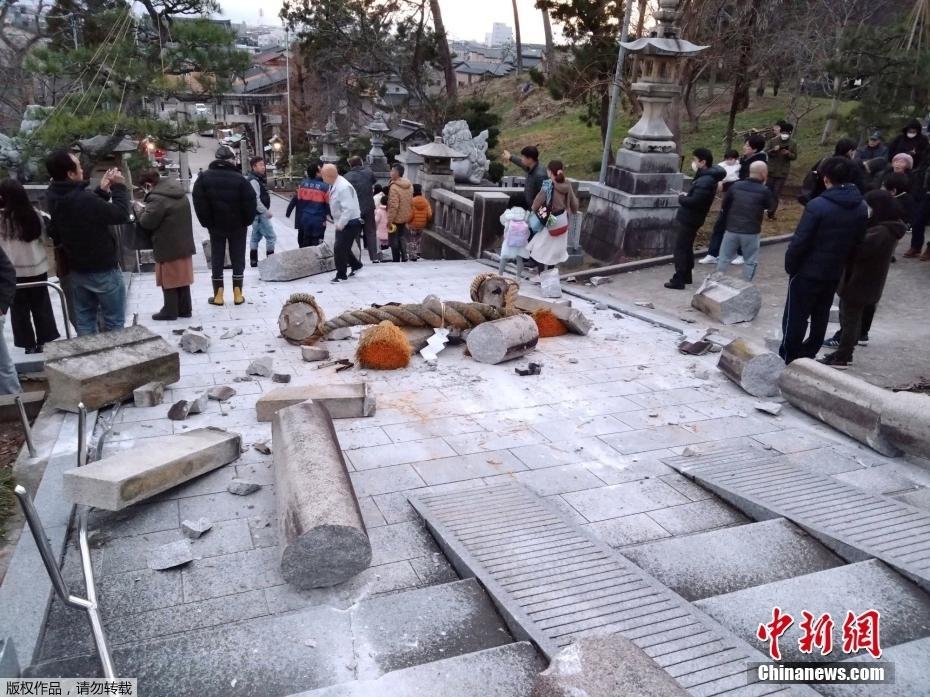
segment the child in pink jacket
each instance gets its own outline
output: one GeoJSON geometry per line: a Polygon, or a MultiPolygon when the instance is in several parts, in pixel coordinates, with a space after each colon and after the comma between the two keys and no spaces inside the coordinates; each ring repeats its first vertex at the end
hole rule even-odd
{"type": "Polygon", "coordinates": [[[387,197],[382,195],[375,210],[376,231],[380,249],[383,250],[389,248],[389,238],[387,204],[387,197]]]}

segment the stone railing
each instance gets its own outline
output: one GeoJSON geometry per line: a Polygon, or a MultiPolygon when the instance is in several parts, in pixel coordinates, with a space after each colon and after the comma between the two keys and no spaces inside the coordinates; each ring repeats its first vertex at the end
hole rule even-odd
{"type": "Polygon", "coordinates": [[[509,195],[495,191],[476,191],[471,199],[443,189],[434,189],[429,193],[432,199],[433,213],[432,231],[443,241],[463,254],[478,259],[484,250],[498,246],[503,233],[500,217],[508,207],[509,195]]]}

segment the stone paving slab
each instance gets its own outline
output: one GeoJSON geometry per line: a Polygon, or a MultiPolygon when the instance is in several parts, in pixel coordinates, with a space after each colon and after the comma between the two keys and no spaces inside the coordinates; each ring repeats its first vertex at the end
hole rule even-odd
{"type": "MultiPolygon", "coordinates": [[[[930,652],[930,639],[924,638],[883,649],[882,661],[892,663],[894,667],[894,683],[878,685],[818,685],[818,692],[828,697],[913,697],[926,694],[930,683],[930,666],[926,660],[930,652]]],[[[848,659],[847,663],[855,663],[864,660],[872,660],[871,656],[848,659]]]]}

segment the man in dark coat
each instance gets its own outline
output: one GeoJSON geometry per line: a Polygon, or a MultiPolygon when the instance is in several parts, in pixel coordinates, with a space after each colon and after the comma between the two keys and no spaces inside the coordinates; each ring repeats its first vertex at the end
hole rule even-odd
{"type": "Polygon", "coordinates": [[[852,260],[847,266],[839,286],[841,331],[837,350],[821,359],[822,363],[840,368],[845,367],[852,362],[853,352],[862,335],[862,323],[867,310],[872,315],[882,295],[895,248],[906,232],[905,224],[899,219],[900,211],[891,193],[885,190],[878,190],[867,193],[865,200],[871,211],[869,225],[863,241],[852,260]]]}
{"type": "Polygon", "coordinates": [[[930,142],[923,132],[921,124],[917,119],[911,119],[890,145],[889,154],[891,158],[901,153],[910,155],[914,161],[910,177],[912,182],[910,194],[913,207],[910,221],[912,235],[910,248],[902,255],[906,258],[920,257],[923,261],[930,261],[930,245],[923,251],[927,221],[930,216],[930,198],[928,191],[930,184],[930,142]]]}
{"type": "Polygon", "coordinates": [[[527,210],[531,210],[533,203],[542,187],[544,181],[548,180],[548,174],[545,167],[540,163],[538,147],[532,146],[527,146],[521,149],[521,157],[512,156],[509,150],[504,150],[502,155],[504,160],[513,164],[523,170],[526,174],[522,201],[511,199],[510,206],[522,206],[527,210]]]}
{"type": "Polygon", "coordinates": [[[130,219],[130,197],[122,174],[114,168],[105,173],[96,191],[88,192],[80,160],[67,150],[56,150],[49,154],[45,162],[51,181],[47,193],[47,205],[51,219],[48,230],[50,236],[66,257],[75,313],[74,321],[79,336],[98,333],[98,310],[102,313],[104,332],[122,328],[125,323],[125,286],[120,268],[119,243],[111,226],[128,223],[130,219]]]}
{"type": "Polygon", "coordinates": [[[866,234],[867,208],[860,191],[851,183],[853,162],[848,158],[834,157],[822,162],[818,171],[824,180],[825,191],[806,206],[785,254],[785,269],[789,277],[788,290],[782,324],[783,338],[779,353],[787,364],[798,358],[815,358],[824,340],[834,294],[846,264],[866,234]]]}
{"type": "Polygon", "coordinates": [[[725,218],[726,230],[717,263],[717,271],[726,272],[728,267],[737,254],[741,253],[744,257],[743,276],[745,280],[752,281],[756,273],[763,216],[766,211],[770,212],[777,203],[775,196],[766,183],[768,170],[765,162],[757,161],[750,166],[750,175],[748,179],[738,181],[731,186],[724,197],[721,214],[725,218]]]}
{"type": "Polygon", "coordinates": [[[16,290],[16,270],[2,248],[0,248],[0,394],[16,394],[22,391],[15,366],[7,347],[4,332],[5,321],[16,290]]]}
{"type": "Polygon", "coordinates": [[[232,279],[235,305],[245,303],[242,291],[245,263],[246,233],[257,212],[257,199],[252,186],[235,165],[235,154],[230,147],[222,145],[216,150],[216,158],[209,166],[208,170],[198,177],[193,189],[193,199],[195,211],[200,224],[208,230],[211,244],[212,281],[214,294],[208,301],[212,305],[224,305],[224,288],[223,273],[227,241],[233,269],[232,279]]]}
{"type": "Polygon", "coordinates": [[[873,131],[869,136],[867,142],[859,146],[855,155],[856,159],[865,162],[872,159],[879,158],[885,159],[886,161],[890,159],[888,146],[882,142],[882,134],[878,131],[873,131]]]}
{"type": "Polygon", "coordinates": [[[363,224],[364,243],[372,263],[380,263],[380,252],[376,229],[374,200],[373,195],[376,178],[371,169],[365,165],[361,157],[354,156],[349,159],[350,170],[343,176],[356,191],[360,207],[363,224]]]}
{"type": "Polygon", "coordinates": [[[694,172],[694,178],[688,193],[679,195],[679,205],[675,221],[675,237],[674,258],[675,272],[672,278],[664,284],[666,288],[680,290],[693,281],[692,275],[694,266],[694,242],[697,232],[704,223],[715,196],[718,183],[724,179],[726,172],[722,167],[713,164],[713,155],[707,148],[697,148],[693,153],[692,168],[694,172]]]}
{"type": "Polygon", "coordinates": [[[792,137],[794,126],[786,121],[780,121],[775,127],[775,135],[766,145],[766,150],[768,157],[768,176],[766,180],[766,185],[774,195],[774,206],[768,210],[768,218],[774,221],[783,188],[791,170],[791,163],[798,158],[797,146],[792,137]]]}

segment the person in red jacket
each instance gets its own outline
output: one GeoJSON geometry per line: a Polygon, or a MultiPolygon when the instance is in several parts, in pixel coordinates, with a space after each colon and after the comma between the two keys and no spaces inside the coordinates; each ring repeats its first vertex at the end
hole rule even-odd
{"type": "Polygon", "coordinates": [[[431,222],[433,214],[431,206],[427,198],[423,194],[421,184],[413,184],[412,216],[408,226],[408,232],[407,247],[410,260],[414,262],[418,260],[422,232],[431,222]]]}

